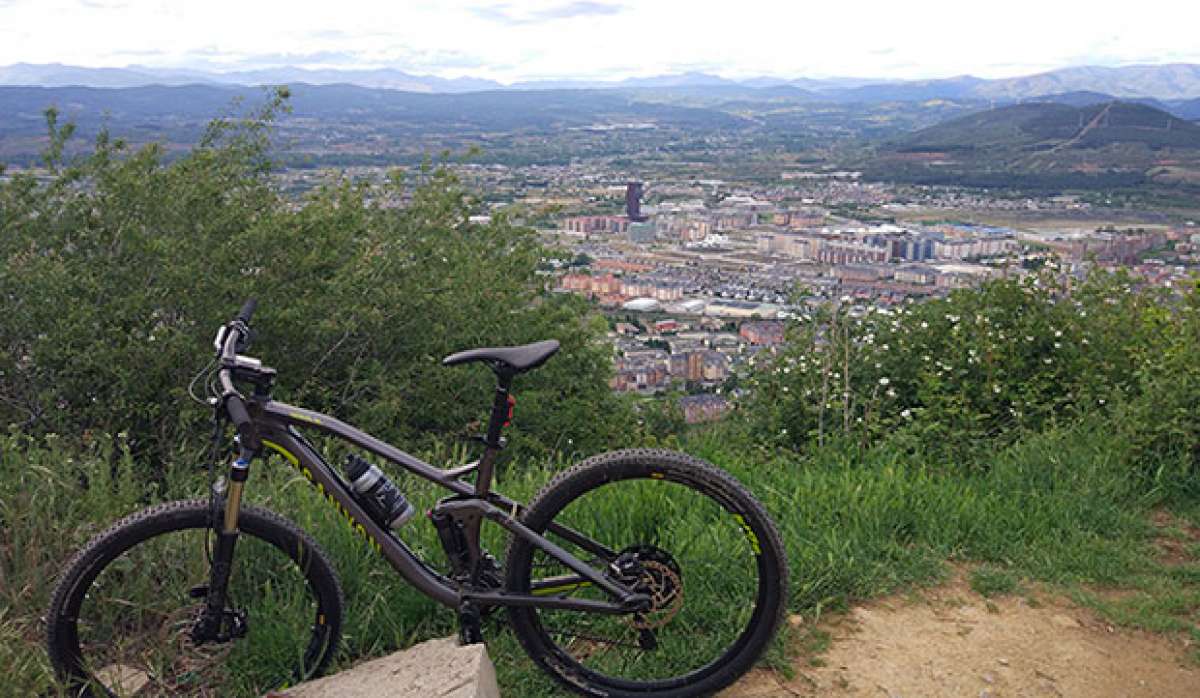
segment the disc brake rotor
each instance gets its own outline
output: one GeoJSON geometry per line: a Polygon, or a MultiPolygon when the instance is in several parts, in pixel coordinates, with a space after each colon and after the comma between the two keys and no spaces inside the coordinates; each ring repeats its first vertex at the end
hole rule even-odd
{"type": "Polygon", "coordinates": [[[649,612],[636,614],[629,620],[632,626],[640,630],[656,629],[670,622],[682,607],[683,593],[682,583],[678,574],[665,564],[655,561],[646,561],[641,563],[643,567],[644,592],[651,596],[652,603],[649,612]]]}

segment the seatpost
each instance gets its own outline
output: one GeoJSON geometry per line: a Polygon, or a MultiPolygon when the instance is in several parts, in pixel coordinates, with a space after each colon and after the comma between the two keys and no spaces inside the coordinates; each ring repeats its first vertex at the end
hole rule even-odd
{"type": "Polygon", "coordinates": [[[504,445],[501,437],[502,431],[509,418],[511,405],[510,392],[513,376],[504,371],[497,371],[498,380],[485,440],[485,451],[479,462],[476,481],[476,496],[485,497],[490,491],[496,457],[504,445]]]}

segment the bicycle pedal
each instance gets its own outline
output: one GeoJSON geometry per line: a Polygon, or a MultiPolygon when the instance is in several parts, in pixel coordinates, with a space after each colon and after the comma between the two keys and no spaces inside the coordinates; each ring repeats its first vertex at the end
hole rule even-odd
{"type": "Polygon", "coordinates": [[[459,637],[460,645],[464,646],[483,643],[481,624],[481,613],[479,608],[471,602],[465,602],[458,608],[459,624],[460,622],[459,637]]]}

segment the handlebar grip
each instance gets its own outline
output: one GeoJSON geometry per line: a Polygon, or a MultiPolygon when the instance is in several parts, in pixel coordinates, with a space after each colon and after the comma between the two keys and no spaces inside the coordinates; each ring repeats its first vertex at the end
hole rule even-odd
{"type": "Polygon", "coordinates": [[[256,309],[257,301],[255,298],[249,298],[243,305],[236,317],[236,319],[248,325],[252,316],[256,309]]]}
{"type": "Polygon", "coordinates": [[[253,425],[253,421],[247,410],[243,399],[237,394],[228,394],[225,399],[225,408],[241,439],[242,446],[254,450],[258,449],[257,435],[253,425]]]}

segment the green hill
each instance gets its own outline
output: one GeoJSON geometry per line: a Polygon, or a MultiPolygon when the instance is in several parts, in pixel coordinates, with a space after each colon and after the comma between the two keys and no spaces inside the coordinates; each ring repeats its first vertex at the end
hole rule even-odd
{"type": "Polygon", "coordinates": [[[1200,181],[1200,125],[1176,117],[1151,105],[1119,101],[1077,105],[1041,102],[1006,106],[959,117],[884,143],[862,167],[871,177],[920,183],[1049,190],[1137,188],[1152,185],[1195,187],[1200,181]]]}
{"type": "Polygon", "coordinates": [[[1200,126],[1147,105],[1119,101],[1078,106],[1056,103],[1028,103],[1002,107],[962,117],[924,129],[895,141],[892,147],[897,153],[994,151],[1015,154],[1059,148],[1092,149],[1124,144],[1136,144],[1155,150],[1166,148],[1200,149],[1200,126]]]}

